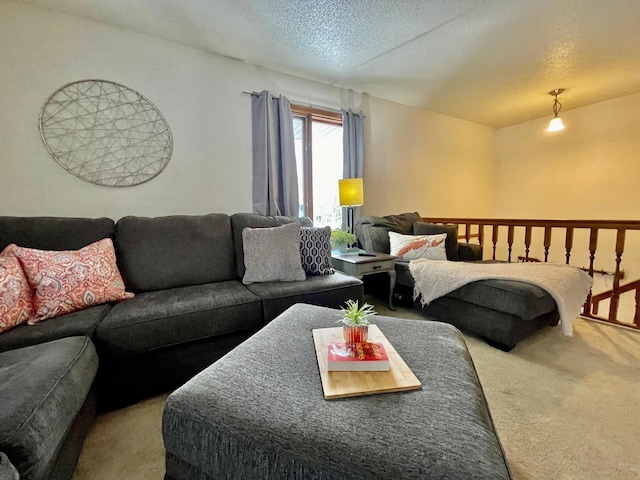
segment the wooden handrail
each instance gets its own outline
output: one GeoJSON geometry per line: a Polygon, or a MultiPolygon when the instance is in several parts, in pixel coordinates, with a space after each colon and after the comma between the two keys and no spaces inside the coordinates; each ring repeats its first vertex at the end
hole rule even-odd
{"type": "Polygon", "coordinates": [[[562,220],[540,219],[500,219],[478,218],[442,217],[422,217],[422,221],[434,223],[451,223],[475,225],[480,224],[490,226],[494,225],[501,226],[512,226],[557,227],[564,228],[568,227],[581,228],[616,229],[640,230],[640,220],[562,220]]]}
{"type": "MultiPolygon", "coordinates": [[[[613,288],[596,295],[594,295],[591,298],[594,307],[603,300],[605,300],[613,295],[613,288]]],[[[635,280],[620,286],[618,289],[618,293],[623,293],[640,288],[640,280],[635,280]]],[[[598,313],[597,311],[593,313],[598,313]]]]}
{"type": "Polygon", "coordinates": [[[523,261],[529,261],[533,238],[533,229],[543,229],[544,233],[543,243],[544,255],[544,262],[548,262],[554,230],[564,230],[564,263],[571,264],[576,239],[584,238],[576,235],[578,231],[588,231],[588,268],[580,267],[593,277],[595,273],[604,272],[604,269],[596,269],[595,264],[597,253],[599,236],[602,231],[615,232],[615,247],[610,258],[613,262],[606,269],[613,272],[613,285],[610,291],[599,293],[595,295],[589,294],[583,308],[583,315],[616,324],[620,324],[640,329],[640,280],[621,285],[624,272],[621,265],[628,231],[640,231],[640,220],[583,220],[478,218],[440,217],[422,217],[423,222],[456,224],[465,228],[458,233],[459,240],[469,243],[471,239],[476,239],[483,248],[485,240],[491,242],[491,258],[495,260],[498,252],[497,247],[500,240],[506,240],[506,260],[511,263],[516,237],[516,230],[523,229],[523,255],[517,256],[523,261]],[[636,305],[633,323],[624,323],[619,321],[618,314],[620,295],[629,291],[636,291],[636,305]],[[609,312],[607,318],[597,317],[599,303],[604,300],[609,300],[609,312]],[[506,227],[507,231],[506,239],[500,238],[499,227],[506,227]],[[485,228],[490,228],[491,235],[485,236],[485,228]]]}

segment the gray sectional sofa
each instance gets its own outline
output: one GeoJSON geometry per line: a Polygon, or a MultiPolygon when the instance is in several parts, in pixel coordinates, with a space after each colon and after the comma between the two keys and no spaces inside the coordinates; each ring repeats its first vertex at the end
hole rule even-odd
{"type": "Polygon", "coordinates": [[[116,222],[107,218],[0,217],[0,251],[10,244],[45,250],[76,250],[103,238],[113,238],[120,271],[128,291],[135,293],[135,298],[96,306],[31,325],[20,325],[0,335],[0,474],[12,478],[19,473],[21,479],[67,479],[71,477],[85,436],[96,413],[96,401],[104,408],[123,406],[155,393],[173,389],[224,355],[293,304],[301,302],[336,308],[348,299],[363,300],[362,281],[339,273],[306,277],[305,281],[242,284],[244,267],[241,233],[244,228],[272,227],[298,221],[309,227],[309,220],[246,214],[211,214],[198,216],[173,216],[153,218],[125,217],[116,222]]]}
{"type": "MultiPolygon", "coordinates": [[[[547,326],[558,324],[559,316],[555,301],[546,291],[536,285],[510,280],[484,280],[470,283],[426,305],[422,305],[419,299],[413,299],[414,280],[409,270],[409,262],[396,261],[397,280],[394,294],[396,299],[432,318],[450,323],[463,330],[472,332],[485,338],[488,343],[504,351],[509,351],[520,341],[547,326]]],[[[457,225],[438,225],[425,223],[417,211],[384,217],[364,216],[355,229],[362,248],[368,251],[390,253],[390,248],[388,231],[392,231],[406,235],[447,233],[445,249],[448,261],[482,261],[482,246],[457,242],[457,225]]]]}

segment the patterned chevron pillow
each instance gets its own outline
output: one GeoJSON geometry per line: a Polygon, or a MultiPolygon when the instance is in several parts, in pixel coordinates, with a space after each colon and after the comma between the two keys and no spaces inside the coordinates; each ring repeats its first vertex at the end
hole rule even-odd
{"type": "Polygon", "coordinates": [[[334,270],[331,264],[331,247],[330,242],[331,228],[328,226],[319,228],[307,227],[301,227],[300,232],[300,246],[302,266],[307,275],[318,275],[333,274],[334,270]]]}

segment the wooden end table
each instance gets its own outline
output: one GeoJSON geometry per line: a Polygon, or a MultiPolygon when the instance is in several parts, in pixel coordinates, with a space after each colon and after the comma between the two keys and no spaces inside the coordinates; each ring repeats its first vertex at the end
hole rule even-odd
{"type": "Polygon", "coordinates": [[[396,280],[395,261],[397,257],[392,255],[381,253],[373,253],[372,256],[361,256],[357,254],[341,254],[338,252],[332,252],[332,256],[331,260],[333,268],[347,275],[362,279],[363,276],[367,275],[387,272],[389,274],[390,282],[389,300],[388,301],[390,310],[395,310],[392,301],[396,280]]]}

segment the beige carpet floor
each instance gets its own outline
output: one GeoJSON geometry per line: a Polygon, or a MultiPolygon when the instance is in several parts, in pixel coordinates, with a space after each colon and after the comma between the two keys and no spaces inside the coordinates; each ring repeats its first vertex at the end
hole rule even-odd
{"type": "MultiPolygon", "coordinates": [[[[640,333],[581,319],[575,321],[574,337],[563,337],[559,328],[550,328],[516,346],[511,352],[505,353],[491,347],[472,335],[465,336],[488,401],[492,415],[515,479],[567,480],[572,479],[597,480],[640,479],[640,333]]],[[[141,480],[162,479],[164,472],[164,452],[161,435],[161,414],[166,395],[162,395],[121,410],[100,415],[87,438],[73,480],[141,480]]],[[[368,296],[380,314],[420,319],[419,314],[407,309],[390,312],[381,301],[368,296]]]]}

